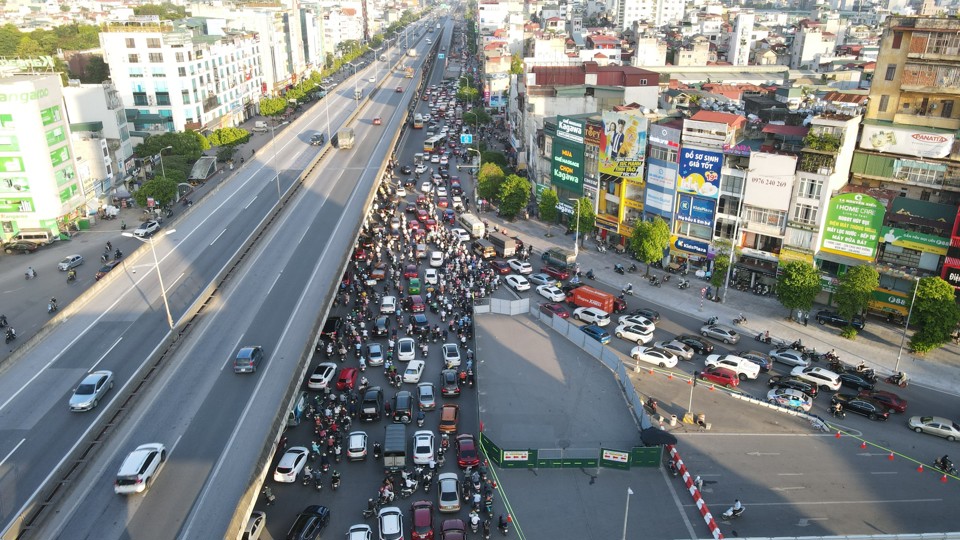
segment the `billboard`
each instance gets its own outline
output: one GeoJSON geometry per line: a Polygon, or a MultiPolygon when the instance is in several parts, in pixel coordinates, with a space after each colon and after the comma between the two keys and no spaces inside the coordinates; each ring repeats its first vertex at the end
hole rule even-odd
{"type": "Polygon", "coordinates": [[[933,133],[898,127],[864,124],[859,146],[864,149],[880,152],[890,152],[918,157],[933,158],[943,158],[949,156],[955,137],[953,133],[933,133]]]}
{"type": "Polygon", "coordinates": [[[947,255],[950,244],[949,238],[926,234],[909,230],[884,226],[881,231],[881,239],[884,243],[888,243],[893,245],[926,253],[933,253],[939,255],[947,255]]]}
{"type": "Polygon", "coordinates": [[[584,135],[584,140],[585,144],[600,147],[603,130],[602,123],[590,120],[589,119],[586,123],[584,135]]]}
{"type": "Polygon", "coordinates": [[[873,262],[876,256],[885,210],[884,205],[874,198],[860,193],[848,193],[833,197],[828,203],[826,221],[824,226],[821,244],[821,251],[873,262]]]}
{"type": "Polygon", "coordinates": [[[678,192],[716,199],[720,196],[720,171],[722,166],[723,158],[722,153],[685,147],[681,149],[677,187],[678,192]]]}
{"type": "Polygon", "coordinates": [[[647,142],[647,130],[649,122],[645,117],[619,112],[606,111],[602,112],[603,129],[600,148],[599,167],[599,172],[621,178],[634,178],[642,176],[643,164],[647,142]]]}
{"type": "Polygon", "coordinates": [[[752,154],[746,179],[744,203],[752,206],[783,211],[787,211],[789,207],[797,162],[797,156],[773,154],[757,152],[752,154]]]}
{"type": "Polygon", "coordinates": [[[674,208],[674,199],[677,170],[674,164],[656,159],[649,159],[647,163],[647,188],[645,192],[645,206],[647,211],[668,218],[672,215],[674,208]]]}
{"type": "Polygon", "coordinates": [[[583,195],[583,176],[584,146],[575,144],[555,136],[552,147],[551,180],[553,184],[573,192],[578,195],[583,195]]]}
{"type": "Polygon", "coordinates": [[[696,224],[712,228],[716,206],[716,200],[698,197],[688,194],[678,194],[678,205],[676,215],[677,220],[696,224]]]}
{"type": "Polygon", "coordinates": [[[679,149],[680,147],[681,133],[679,129],[654,124],[649,127],[648,136],[650,144],[663,147],[679,149]]]}
{"type": "Polygon", "coordinates": [[[556,137],[569,141],[573,143],[583,145],[584,143],[584,136],[585,126],[584,122],[561,116],[557,116],[558,121],[556,137]]]}

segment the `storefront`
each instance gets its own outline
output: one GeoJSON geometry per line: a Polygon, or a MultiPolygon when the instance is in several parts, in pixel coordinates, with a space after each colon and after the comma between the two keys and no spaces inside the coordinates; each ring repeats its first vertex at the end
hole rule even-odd
{"type": "Polygon", "coordinates": [[[734,267],[733,278],[731,285],[743,289],[756,289],[761,286],[767,292],[775,290],[778,264],[778,259],[766,252],[749,248],[741,248],[741,254],[734,267]]]}
{"type": "Polygon", "coordinates": [[[676,265],[681,266],[686,263],[688,272],[706,272],[712,270],[712,266],[711,262],[714,257],[714,252],[709,243],[684,237],[673,235],[671,239],[669,250],[670,260],[671,265],[676,265]]]}

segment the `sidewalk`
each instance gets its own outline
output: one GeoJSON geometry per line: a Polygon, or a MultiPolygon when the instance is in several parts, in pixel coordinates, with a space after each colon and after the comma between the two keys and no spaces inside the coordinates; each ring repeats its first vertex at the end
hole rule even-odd
{"type": "MultiPolygon", "coordinates": [[[[645,265],[638,263],[638,273],[619,275],[612,268],[618,263],[628,267],[635,261],[612,250],[602,253],[596,252],[594,240],[590,238],[579,252],[578,262],[583,273],[592,268],[598,281],[619,291],[628,281],[633,284],[635,297],[657,308],[671,307],[703,320],[715,315],[719,317],[721,324],[732,326],[732,319],[743,312],[749,323],[738,328],[743,336],[737,348],[768,352],[772,347],[753,340],[758,333],[769,330],[771,336],[792,341],[800,337],[806,346],[825,352],[834,348],[843,362],[855,364],[862,360],[868,365],[876,368],[881,378],[893,372],[902,335],[902,327],[893,327],[874,318],[869,319],[865,330],[853,341],[840,337],[838,329],[813,323],[805,326],[788,319],[789,313],[774,296],[763,297],[733,289],[727,292],[725,303],[701,302],[700,289],[709,284],[691,274],[686,277],[691,281],[690,289],[678,290],[676,276],[659,288],[648,285],[644,279],[645,265]]],[[[911,382],[949,392],[955,392],[960,384],[960,346],[949,344],[919,359],[909,352],[909,334],[901,358],[900,369],[909,375],[911,382]]],[[[509,236],[518,236],[526,245],[532,245],[537,255],[552,247],[573,249],[574,235],[566,235],[564,226],[546,224],[534,219],[508,222],[496,216],[495,211],[477,214],[480,218],[507,230],[509,236]]],[[[664,270],[652,268],[650,272],[662,277],[664,270]]],[[[814,306],[812,313],[827,306],[814,306]]],[[[539,267],[538,256],[533,265],[539,267]]]]}

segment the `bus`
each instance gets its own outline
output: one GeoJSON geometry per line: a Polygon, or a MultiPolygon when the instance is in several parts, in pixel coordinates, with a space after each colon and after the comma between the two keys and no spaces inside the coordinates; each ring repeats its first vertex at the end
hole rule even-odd
{"type": "Polygon", "coordinates": [[[416,129],[421,129],[424,127],[424,123],[423,116],[419,113],[418,113],[414,116],[413,123],[413,128],[416,129]]]}
{"type": "Polygon", "coordinates": [[[424,153],[434,153],[438,149],[442,148],[443,142],[446,136],[442,135],[436,135],[425,140],[424,145],[424,153]]]}

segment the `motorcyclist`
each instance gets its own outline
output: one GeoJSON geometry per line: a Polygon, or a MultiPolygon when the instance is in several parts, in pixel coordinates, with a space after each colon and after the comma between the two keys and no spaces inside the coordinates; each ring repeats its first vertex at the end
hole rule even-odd
{"type": "Polygon", "coordinates": [[[480,524],[480,520],[479,515],[475,509],[469,513],[470,524],[473,531],[477,531],[480,524]]]}
{"type": "Polygon", "coordinates": [[[75,280],[77,275],[75,269],[70,269],[67,274],[68,281],[69,280],[75,280]]]}
{"type": "Polygon", "coordinates": [[[26,270],[26,275],[31,278],[35,278],[37,275],[36,271],[31,267],[28,267],[27,272],[26,270]]]}
{"type": "Polygon", "coordinates": [[[841,403],[837,402],[838,403],[834,403],[832,407],[832,411],[834,415],[839,415],[843,413],[843,407],[841,403]]]}
{"type": "Polygon", "coordinates": [[[907,376],[904,372],[900,371],[893,377],[893,382],[896,384],[901,384],[907,381],[907,376]]]}
{"type": "Polygon", "coordinates": [[[939,465],[942,470],[947,471],[953,467],[948,455],[944,454],[938,461],[939,465]]]}
{"type": "Polygon", "coordinates": [[[736,499],[732,508],[732,515],[736,515],[740,514],[743,510],[743,508],[741,502],[737,499],[736,499]]]}
{"type": "Polygon", "coordinates": [[[14,328],[10,327],[6,329],[5,337],[6,335],[6,340],[8,341],[12,340],[16,338],[16,332],[14,328]]]}

